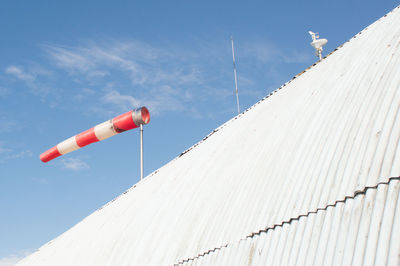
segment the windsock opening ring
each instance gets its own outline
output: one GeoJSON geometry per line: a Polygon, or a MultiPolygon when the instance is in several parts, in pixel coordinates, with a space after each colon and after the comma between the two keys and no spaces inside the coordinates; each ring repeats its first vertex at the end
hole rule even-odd
{"type": "Polygon", "coordinates": [[[148,124],[150,121],[150,113],[146,107],[142,107],[130,111],[98,125],[92,128],[74,136],[58,144],[40,155],[41,162],[47,162],[67,153],[71,152],[92,143],[100,141],[125,131],[136,128],[142,125],[148,124]]]}
{"type": "Polygon", "coordinates": [[[148,124],[150,121],[150,114],[147,108],[145,107],[141,107],[143,108],[136,109],[135,112],[139,110],[141,119],[140,124],[148,124]]]}

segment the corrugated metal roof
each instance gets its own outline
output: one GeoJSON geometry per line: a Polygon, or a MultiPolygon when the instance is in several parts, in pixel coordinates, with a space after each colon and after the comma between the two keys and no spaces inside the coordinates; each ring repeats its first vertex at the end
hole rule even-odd
{"type": "Polygon", "coordinates": [[[366,187],[364,190],[324,208],[292,219],[288,222],[265,229],[238,241],[185,260],[175,265],[350,265],[354,264],[361,265],[400,265],[400,259],[400,222],[400,177],[395,177],[384,183],[380,183],[374,187],[366,187]]]}
{"type": "MultiPolygon", "coordinates": [[[[303,72],[242,114],[221,126],[199,143],[75,226],[24,260],[18,265],[166,265],[187,261],[195,265],[270,264],[334,264],[351,262],[367,264],[399,259],[399,211],[395,212],[398,193],[398,179],[389,180],[400,175],[400,121],[399,117],[400,97],[400,52],[400,8],[371,25],[322,61],[303,72]]],[[[389,261],[391,265],[399,265],[394,261],[389,261]]]]}

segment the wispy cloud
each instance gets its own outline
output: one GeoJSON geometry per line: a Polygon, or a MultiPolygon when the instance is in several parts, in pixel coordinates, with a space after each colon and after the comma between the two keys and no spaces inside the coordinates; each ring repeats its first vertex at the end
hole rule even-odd
{"type": "Polygon", "coordinates": [[[65,159],[61,159],[61,161],[63,168],[70,169],[76,171],[83,170],[81,169],[86,169],[90,168],[88,164],[85,162],[77,158],[67,158],[65,159]]]}
{"type": "Polygon", "coordinates": [[[78,101],[82,101],[86,98],[90,96],[92,96],[96,94],[95,90],[86,87],[84,88],[79,90],[79,93],[78,93],[73,96],[74,100],[78,101]]]}
{"type": "Polygon", "coordinates": [[[6,147],[6,145],[4,141],[0,141],[0,154],[8,153],[12,151],[12,149],[6,147]]]}
{"type": "Polygon", "coordinates": [[[7,152],[11,152],[13,150],[1,147],[0,148],[0,154],[3,153],[7,152]]]}
{"type": "Polygon", "coordinates": [[[308,63],[311,57],[311,53],[307,52],[303,52],[294,50],[285,50],[284,48],[280,48],[276,45],[269,42],[263,41],[264,42],[258,41],[244,43],[243,48],[242,55],[257,62],[264,64],[274,62],[272,63],[281,62],[290,64],[293,63],[308,63]]]}
{"type": "Polygon", "coordinates": [[[10,119],[5,117],[5,114],[4,116],[0,115],[0,133],[9,132],[21,127],[21,125],[20,125],[14,121],[10,119]]]}
{"type": "MultiPolygon", "coordinates": [[[[66,47],[46,45],[45,48],[50,57],[58,67],[67,71],[71,76],[76,77],[83,76],[98,86],[106,80],[110,85],[103,89],[99,97],[104,109],[127,109],[144,105],[149,106],[154,114],[160,113],[165,110],[183,110],[185,103],[191,100],[195,91],[204,81],[200,70],[200,66],[195,64],[190,55],[185,55],[182,51],[171,49],[160,49],[138,41],[116,42],[105,43],[107,44],[90,43],[86,45],[77,47],[66,47]],[[128,83],[121,84],[123,79],[127,79],[128,83]]],[[[101,106],[97,105],[91,110],[100,110],[101,106]]],[[[85,94],[80,94],[79,99],[83,98],[85,94]]],[[[202,90],[197,90],[198,95],[202,90]]]]}
{"type": "Polygon", "coordinates": [[[30,150],[26,150],[7,156],[7,159],[21,159],[31,157],[33,156],[33,152],[30,150]]]}
{"type": "Polygon", "coordinates": [[[312,59],[312,53],[308,52],[294,51],[287,54],[284,54],[280,57],[282,57],[283,62],[291,64],[292,63],[306,63],[311,61],[312,59]]]}
{"type": "Polygon", "coordinates": [[[72,74],[85,73],[88,78],[102,78],[108,75],[112,72],[119,71],[128,75],[133,85],[152,85],[162,83],[184,84],[198,80],[197,74],[199,73],[194,66],[185,60],[185,55],[175,53],[167,49],[162,49],[156,48],[142,42],[134,41],[121,42],[116,41],[103,44],[91,43],[84,46],[74,47],[64,47],[52,45],[46,45],[45,48],[47,52],[58,67],[68,70],[72,74]]]}
{"type": "Polygon", "coordinates": [[[115,90],[112,90],[108,92],[101,98],[104,103],[111,104],[122,107],[122,109],[128,109],[133,107],[137,107],[141,105],[141,101],[137,99],[130,95],[124,95],[119,92],[115,90]]]}
{"type": "MultiPolygon", "coordinates": [[[[81,109],[84,113],[95,112],[103,117],[143,105],[151,108],[152,115],[158,115],[171,110],[198,117],[209,104],[216,104],[222,111],[231,105],[234,85],[229,40],[218,43],[206,43],[196,42],[196,46],[189,50],[176,44],[159,44],[155,45],[131,39],[122,41],[118,40],[89,41],[73,46],[47,44],[42,46],[47,58],[46,67],[11,65],[5,69],[5,73],[26,83],[33,92],[54,107],[59,104],[64,107],[69,106],[76,110],[81,109]],[[64,82],[64,89],[58,86],[64,82]]],[[[253,103],[266,93],[266,88],[274,84],[280,84],[286,76],[278,77],[269,70],[274,68],[281,72],[275,65],[293,64],[306,62],[311,56],[300,51],[286,51],[279,46],[267,41],[253,41],[244,43],[238,47],[239,88],[241,97],[250,99],[253,103]]]]}
{"type": "Polygon", "coordinates": [[[30,81],[28,82],[35,80],[35,79],[34,75],[31,74],[26,72],[20,67],[14,65],[8,66],[5,71],[5,73],[12,75],[21,80],[26,81],[30,81]]]}
{"type": "Polygon", "coordinates": [[[5,143],[6,142],[0,142],[0,163],[3,163],[8,160],[21,159],[32,157],[33,154],[31,150],[25,150],[17,152],[13,149],[7,147],[5,143]]]}
{"type": "MultiPolygon", "coordinates": [[[[44,97],[48,95],[52,90],[51,86],[44,82],[44,77],[48,78],[52,76],[52,72],[38,65],[33,64],[27,67],[24,67],[13,65],[7,67],[4,72],[9,76],[15,78],[19,81],[25,82],[26,87],[30,89],[29,91],[33,94],[37,96],[44,97]]],[[[0,91],[0,97],[1,95],[1,89],[0,91]]]]}
{"type": "Polygon", "coordinates": [[[8,255],[4,257],[0,258],[0,266],[12,266],[14,265],[22,259],[26,257],[32,253],[34,251],[29,249],[30,250],[25,250],[18,252],[17,253],[8,255]]]}

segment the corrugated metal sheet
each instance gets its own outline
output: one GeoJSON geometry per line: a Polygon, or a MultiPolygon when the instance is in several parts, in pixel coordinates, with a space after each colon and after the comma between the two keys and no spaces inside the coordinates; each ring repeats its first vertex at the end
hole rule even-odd
{"type": "Polygon", "coordinates": [[[262,264],[307,264],[314,260],[316,265],[355,262],[375,263],[387,260],[394,266],[399,256],[399,211],[394,212],[398,191],[387,193],[388,178],[400,176],[400,121],[399,117],[400,99],[400,9],[397,8],[388,15],[371,25],[322,61],[303,72],[239,116],[229,121],[177,158],[161,168],[112,202],[103,207],[20,263],[20,265],[166,265],[187,261],[196,265],[262,264]],[[364,189],[380,185],[375,189],[369,189],[364,196],[364,189]],[[365,203],[383,207],[369,208],[365,203]]]}
{"type": "Polygon", "coordinates": [[[400,216],[400,178],[392,178],[386,183],[381,183],[374,187],[367,188],[363,191],[327,207],[287,223],[263,231],[236,242],[186,261],[176,265],[400,265],[400,226],[399,222],[400,216]]]}

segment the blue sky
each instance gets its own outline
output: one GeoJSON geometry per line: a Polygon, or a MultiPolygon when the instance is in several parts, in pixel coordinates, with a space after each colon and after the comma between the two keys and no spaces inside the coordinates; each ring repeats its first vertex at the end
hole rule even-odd
{"type": "Polygon", "coordinates": [[[273,1],[89,1],[5,1],[0,3],[0,262],[0,266],[7,265],[33,251],[65,231],[94,211],[139,181],[139,132],[134,130],[94,144],[44,164],[38,159],[41,153],[61,141],[135,107],[147,106],[152,116],[150,124],[145,127],[145,174],[149,174],[177,156],[221,124],[236,115],[230,36],[234,36],[241,109],[246,109],[316,61],[307,31],[312,29],[329,40],[323,53],[325,55],[395,7],[396,1],[273,1]]]}

